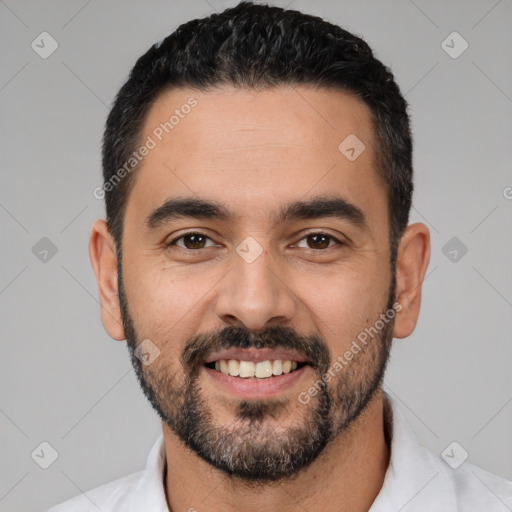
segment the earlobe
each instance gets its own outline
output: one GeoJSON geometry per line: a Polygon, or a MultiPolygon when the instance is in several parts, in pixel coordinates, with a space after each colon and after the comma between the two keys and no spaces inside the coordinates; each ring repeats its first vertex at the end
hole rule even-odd
{"type": "Polygon", "coordinates": [[[89,244],[89,254],[92,266],[95,274],[98,287],[101,310],[101,316],[103,325],[109,336],[116,340],[120,341],[125,339],[119,300],[117,274],[117,260],[115,247],[115,243],[105,221],[100,219],[95,222],[91,229],[89,244]]]}
{"type": "Polygon", "coordinates": [[[396,269],[396,300],[401,306],[401,310],[396,316],[393,334],[395,338],[403,338],[408,336],[414,331],[420,311],[422,285],[430,257],[430,234],[428,229],[423,223],[417,223],[408,226],[405,231],[398,246],[396,269]]]}

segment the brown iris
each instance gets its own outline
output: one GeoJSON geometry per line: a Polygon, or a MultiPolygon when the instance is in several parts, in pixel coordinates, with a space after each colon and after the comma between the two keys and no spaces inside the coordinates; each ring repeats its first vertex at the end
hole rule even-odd
{"type": "Polygon", "coordinates": [[[314,234],[316,235],[311,235],[307,236],[308,244],[309,245],[309,240],[314,240],[313,245],[314,243],[314,247],[309,246],[311,247],[309,248],[320,249],[328,248],[330,242],[330,238],[332,238],[328,235],[320,234],[314,234]]]}
{"type": "Polygon", "coordinates": [[[203,235],[199,234],[188,234],[183,236],[183,242],[185,246],[188,249],[200,249],[204,248],[204,245],[206,241],[207,237],[203,235]],[[187,244],[187,240],[191,242],[187,244]]]}

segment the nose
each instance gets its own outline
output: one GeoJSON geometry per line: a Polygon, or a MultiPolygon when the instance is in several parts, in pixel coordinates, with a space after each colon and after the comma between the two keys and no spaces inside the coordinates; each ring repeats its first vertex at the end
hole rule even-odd
{"type": "Polygon", "coordinates": [[[271,261],[268,253],[265,249],[254,261],[248,262],[236,252],[233,256],[233,267],[222,282],[215,305],[216,314],[225,324],[243,327],[254,331],[258,331],[274,325],[285,324],[291,320],[295,313],[297,299],[290,286],[286,281],[286,274],[277,268],[275,262],[271,261]]]}

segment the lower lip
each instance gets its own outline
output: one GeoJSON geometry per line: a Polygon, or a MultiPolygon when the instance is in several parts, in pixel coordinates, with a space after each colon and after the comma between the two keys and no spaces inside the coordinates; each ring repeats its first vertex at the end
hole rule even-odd
{"type": "Polygon", "coordinates": [[[303,376],[309,365],[306,365],[287,374],[260,379],[255,379],[235,377],[227,375],[217,370],[211,369],[203,366],[202,369],[218,385],[230,393],[243,398],[264,398],[276,395],[288,390],[303,376]]]}

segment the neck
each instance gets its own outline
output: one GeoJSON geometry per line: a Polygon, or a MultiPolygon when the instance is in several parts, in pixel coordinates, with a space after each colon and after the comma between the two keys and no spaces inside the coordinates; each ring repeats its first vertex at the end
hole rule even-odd
{"type": "Polygon", "coordinates": [[[165,486],[169,510],[204,510],[229,512],[243,510],[249,512],[278,510],[282,512],[295,511],[297,507],[312,512],[367,512],[381,489],[389,461],[389,448],[386,442],[384,428],[382,391],[379,391],[361,416],[344,432],[328,444],[316,460],[290,480],[266,485],[247,485],[224,474],[201,459],[181,442],[167,425],[163,424],[166,458],[165,486]]]}

